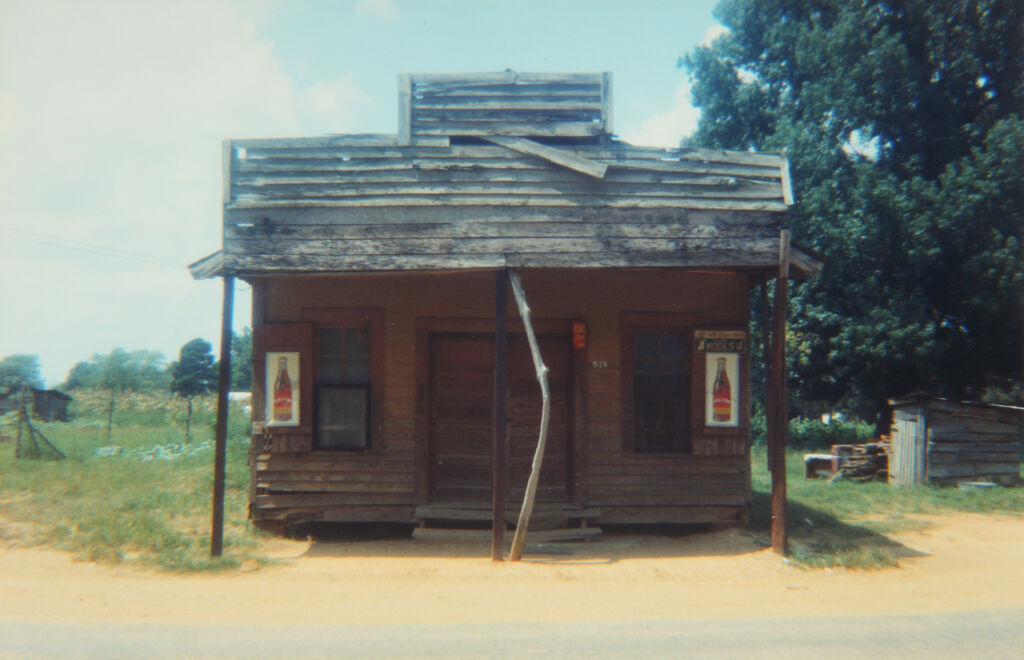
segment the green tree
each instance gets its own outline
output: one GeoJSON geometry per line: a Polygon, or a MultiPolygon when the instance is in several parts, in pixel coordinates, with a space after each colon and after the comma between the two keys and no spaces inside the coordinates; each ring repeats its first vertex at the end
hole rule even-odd
{"type": "Polygon", "coordinates": [[[107,437],[109,442],[112,433],[113,419],[117,398],[126,391],[153,391],[166,390],[170,381],[163,354],[158,351],[143,350],[129,351],[119,347],[105,355],[94,354],[90,360],[77,363],[72,367],[63,386],[70,389],[77,388],[92,388],[109,390],[107,437]]]}
{"type": "Polygon", "coordinates": [[[252,386],[252,359],[253,337],[251,328],[245,327],[240,334],[232,333],[231,352],[231,391],[250,391],[252,386]]]}
{"type": "Polygon", "coordinates": [[[790,218],[795,240],[824,254],[828,263],[822,276],[793,287],[789,337],[794,412],[810,413],[838,405],[869,418],[886,409],[886,398],[918,389],[953,397],[991,397],[1020,387],[1024,260],[1021,249],[1024,124],[1019,113],[1024,101],[1024,58],[1022,54],[1023,4],[1014,0],[922,0],[846,2],[838,0],[724,0],[715,14],[730,31],[682,59],[693,79],[693,101],[703,111],[693,144],[737,149],[788,150],[796,200],[790,218]]]}
{"type": "Polygon", "coordinates": [[[186,432],[186,438],[190,440],[191,419],[193,408],[193,397],[208,393],[215,388],[217,380],[217,370],[212,353],[212,348],[209,342],[199,337],[188,342],[181,348],[178,361],[172,364],[170,369],[172,376],[170,387],[171,392],[187,399],[186,432]]]}
{"type": "Polygon", "coordinates": [[[13,354],[0,359],[0,394],[10,394],[19,391],[22,387],[43,388],[43,382],[40,373],[38,355],[13,354]]]}

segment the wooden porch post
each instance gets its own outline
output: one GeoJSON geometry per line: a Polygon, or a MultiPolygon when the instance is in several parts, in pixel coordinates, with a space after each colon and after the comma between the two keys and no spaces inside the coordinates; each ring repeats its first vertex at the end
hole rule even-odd
{"type": "Polygon", "coordinates": [[[788,539],[786,515],[786,472],[785,455],[788,427],[787,392],[787,373],[785,355],[786,316],[789,268],[790,230],[782,230],[780,237],[779,271],[776,286],[773,311],[772,350],[771,370],[769,380],[768,413],[768,449],[772,484],[771,503],[771,532],[772,548],[774,552],[784,555],[788,553],[788,539]]]}
{"type": "Polygon", "coordinates": [[[492,561],[503,561],[505,521],[506,459],[506,373],[507,351],[507,299],[508,277],[507,270],[503,269],[495,272],[495,341],[493,423],[493,475],[492,498],[493,515],[492,520],[492,561]]]}
{"type": "Polygon", "coordinates": [[[212,558],[221,556],[223,545],[223,517],[225,486],[226,443],[231,364],[230,352],[231,348],[233,308],[234,278],[225,274],[224,279],[218,394],[218,401],[216,423],[212,519],[211,544],[210,549],[212,558]]]}

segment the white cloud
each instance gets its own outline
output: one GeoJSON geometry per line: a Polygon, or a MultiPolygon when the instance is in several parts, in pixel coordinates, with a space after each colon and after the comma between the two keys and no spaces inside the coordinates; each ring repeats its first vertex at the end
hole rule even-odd
{"type": "Polygon", "coordinates": [[[316,132],[342,132],[347,131],[360,112],[373,105],[371,97],[354,83],[354,76],[350,73],[342,78],[319,82],[304,90],[301,97],[304,111],[312,116],[318,126],[316,132]]]}
{"type": "Polygon", "coordinates": [[[688,81],[683,81],[676,89],[672,105],[668,110],[654,115],[642,121],[639,128],[624,133],[622,137],[626,141],[636,145],[653,146],[673,148],[678,146],[681,138],[695,132],[701,111],[691,105],[690,86],[688,81]]]}
{"type": "Polygon", "coordinates": [[[719,37],[730,32],[730,29],[718,23],[713,23],[706,31],[699,45],[707,47],[710,46],[713,41],[719,37]]]}
{"type": "MultiPolygon", "coordinates": [[[[184,265],[220,247],[221,141],[226,138],[292,135],[299,133],[308,94],[299,94],[261,30],[271,5],[249,1],[113,2],[46,1],[0,3],[0,281],[21,283],[5,288],[5,306],[17,320],[0,324],[0,354],[40,353],[45,378],[52,384],[61,379],[72,362],[115,347],[159,349],[172,358],[183,343],[198,335],[215,341],[219,319],[220,286],[191,282],[184,265]],[[100,245],[181,265],[169,267],[98,255],[82,244],[100,245]],[[77,248],[44,237],[48,236],[81,242],[77,248]],[[16,230],[31,230],[36,236],[27,242],[16,230]]],[[[344,82],[327,98],[359,97],[344,82]]],[[[243,313],[248,301],[241,295],[237,301],[243,313]]]]}
{"type": "Polygon", "coordinates": [[[397,10],[392,0],[359,0],[355,7],[357,14],[361,17],[374,17],[385,21],[393,19],[397,16],[397,10]]]}

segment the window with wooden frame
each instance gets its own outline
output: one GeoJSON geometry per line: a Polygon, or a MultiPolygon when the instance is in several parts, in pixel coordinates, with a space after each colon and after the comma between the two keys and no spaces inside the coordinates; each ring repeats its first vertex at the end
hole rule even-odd
{"type": "Polygon", "coordinates": [[[370,447],[370,330],[366,328],[321,326],[318,330],[318,349],[315,406],[316,412],[314,443],[316,449],[362,450],[370,447]]]}
{"type": "Polygon", "coordinates": [[[690,452],[690,382],[688,346],[689,333],[683,329],[637,328],[633,334],[632,396],[633,400],[633,449],[642,452],[690,452]]]}
{"type": "Polygon", "coordinates": [[[623,312],[620,318],[621,394],[621,415],[623,452],[688,454],[693,452],[693,353],[692,346],[694,315],[677,313],[645,312],[623,312]]]}

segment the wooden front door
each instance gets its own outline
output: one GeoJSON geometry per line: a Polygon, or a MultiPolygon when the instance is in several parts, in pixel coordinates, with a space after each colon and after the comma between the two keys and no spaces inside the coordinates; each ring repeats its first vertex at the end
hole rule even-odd
{"type": "MultiPolygon", "coordinates": [[[[493,335],[435,334],[430,337],[429,389],[429,494],[431,502],[491,502],[492,480],[493,335]]],[[[521,502],[530,471],[540,423],[541,397],[526,336],[509,336],[508,360],[507,411],[509,436],[507,466],[508,502],[521,502]]],[[[572,413],[571,342],[569,336],[543,336],[538,339],[543,358],[550,371],[551,417],[543,466],[538,491],[538,501],[569,501],[571,478],[570,458],[572,413]]]]}

